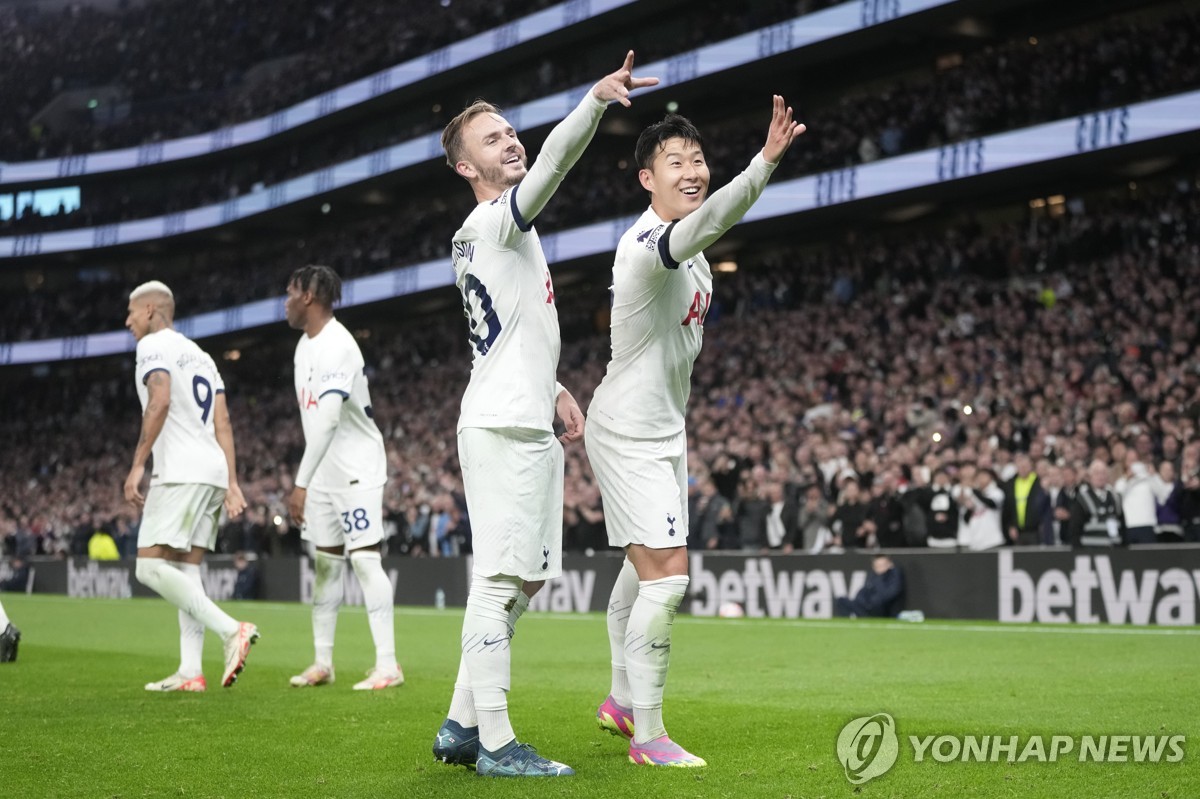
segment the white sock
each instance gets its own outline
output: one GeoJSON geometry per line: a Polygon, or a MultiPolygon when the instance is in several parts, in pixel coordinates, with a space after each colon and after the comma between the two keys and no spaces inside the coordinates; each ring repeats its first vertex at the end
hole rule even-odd
{"type": "Polygon", "coordinates": [[[465,728],[478,726],[478,719],[475,708],[466,661],[465,657],[460,657],[460,663],[449,712],[447,717],[465,728]]]}
{"type": "MultiPolygon", "coordinates": [[[[178,673],[187,679],[202,675],[202,660],[205,632],[204,625],[182,610],[179,610],[180,642],[180,665],[178,673]]],[[[204,591],[200,565],[186,562],[174,562],[175,567],[192,583],[204,591]]]]}
{"type": "Polygon", "coordinates": [[[344,597],[344,585],[345,557],[317,550],[315,556],[315,580],[313,598],[312,623],[315,653],[315,664],[332,669],[334,643],[338,612],[344,597]]]}
{"type": "Polygon", "coordinates": [[[631,694],[626,668],[624,648],[628,619],[638,595],[639,583],[636,570],[627,558],[619,573],[610,596],[607,613],[607,625],[610,644],[612,675],[610,692],[615,702],[625,707],[631,707],[631,694]]]}
{"type": "Polygon", "coordinates": [[[238,632],[238,622],[218,608],[204,593],[203,588],[192,582],[181,572],[163,559],[138,557],[136,563],[136,578],[178,608],[188,613],[206,628],[212,630],[224,639],[238,632]]]}
{"type": "Polygon", "coordinates": [[[2,604],[0,604],[0,634],[4,631],[10,623],[10,619],[5,612],[2,604]]]}
{"type": "Polygon", "coordinates": [[[477,575],[473,577],[464,617],[461,643],[479,724],[481,746],[493,753],[516,738],[508,716],[506,695],[510,688],[511,651],[510,646],[510,614],[520,590],[521,580],[509,577],[486,578],[477,575]]]}
{"type": "Polygon", "coordinates": [[[357,550],[350,553],[350,562],[362,588],[368,616],[369,625],[376,648],[376,668],[390,673],[397,668],[394,626],[394,589],[382,566],[381,552],[357,550]]]}
{"type": "Polygon", "coordinates": [[[517,596],[512,607],[509,611],[508,625],[510,637],[515,635],[515,628],[517,623],[527,610],[530,602],[530,597],[521,590],[517,596]]]}
{"type": "Polygon", "coordinates": [[[662,716],[663,695],[668,670],[673,620],[686,591],[689,579],[685,574],[647,581],[640,581],[638,595],[628,620],[625,643],[625,655],[631,692],[636,743],[644,743],[666,734],[662,716]]]}
{"type": "MultiPolygon", "coordinates": [[[[475,727],[479,724],[470,683],[470,678],[465,657],[460,659],[460,665],[448,717],[464,727],[475,727]]],[[[517,596],[508,614],[508,624],[510,637],[515,635],[515,625],[528,608],[530,597],[521,591],[517,596]]]]}

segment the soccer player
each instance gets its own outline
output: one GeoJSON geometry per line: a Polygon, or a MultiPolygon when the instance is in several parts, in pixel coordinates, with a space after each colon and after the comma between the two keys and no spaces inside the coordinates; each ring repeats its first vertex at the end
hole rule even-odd
{"type": "Polygon", "coordinates": [[[334,682],[333,649],[338,610],[342,602],[347,558],[362,587],[377,661],[353,690],[379,690],[403,685],[404,675],[396,661],[394,625],[394,588],[382,566],[383,496],[388,473],[383,439],[373,419],[364,359],[352,334],[333,316],[333,306],[341,299],[341,282],[337,273],[327,266],[306,266],[295,271],[289,279],[285,309],[288,325],[303,332],[294,355],[294,380],[306,445],[289,500],[290,517],[301,527],[303,538],[315,547],[315,580],[312,616],[315,662],[289,681],[295,687],[318,686],[334,682]]]}
{"type": "Polygon", "coordinates": [[[16,661],[18,651],[18,647],[21,636],[20,632],[11,622],[4,609],[0,603],[0,663],[16,661]]]}
{"type": "Polygon", "coordinates": [[[224,641],[225,667],[221,685],[230,687],[243,669],[251,646],[260,637],[254,624],[236,621],[217,607],[205,594],[199,568],[205,552],[214,549],[222,504],[231,517],[239,516],[246,504],[237,481],[234,441],[221,377],[211,357],[173,327],[175,304],[171,290],[160,281],[150,281],[135,288],[130,295],[126,325],[136,338],[136,388],[143,411],[141,432],[124,486],[125,499],[144,511],[138,534],[136,577],[179,609],[181,663],[178,671],[164,680],[146,685],[146,691],[206,691],[201,664],[205,628],[215,631],[224,641]],[[153,467],[146,495],[140,491],[146,463],[153,453],[153,467]]]}
{"type": "Polygon", "coordinates": [[[688,584],[686,544],[688,521],[685,413],[693,364],[701,348],[704,320],[711,301],[712,273],[702,251],[740,220],[761,194],[775,166],[804,126],[792,120],[793,111],[776,95],[766,144],[744,172],[705,201],[710,177],[699,132],[688,119],[673,114],[643,131],[634,150],[642,187],[650,193],[650,207],[619,240],[613,271],[611,331],[613,357],[589,407],[586,450],[602,494],[610,544],[625,549],[626,558],[611,595],[607,617],[612,661],[612,691],[596,712],[600,727],[631,739],[630,760],[641,765],[704,766],[705,762],[669,739],[661,716],[673,621],[688,584]]]}
{"type": "Polygon", "coordinates": [[[510,641],[518,619],[544,581],[560,575],[564,468],[562,444],[582,438],[583,416],[572,396],[556,380],[560,335],[551,276],[533,222],[590,141],[610,100],[629,106],[630,91],[658,83],[656,78],[634,78],[632,50],[619,70],[601,79],[570,114],[548,134],[535,166],[527,170],[525,150],[512,127],[491,104],[478,100],[453,119],[441,134],[449,165],[470,184],[478,204],[453,238],[452,253],[457,284],[463,297],[474,361],[458,424],[458,448],[473,537],[473,576],[462,627],[460,667],[448,715],[433,744],[435,759],[474,767],[481,776],[561,776],[575,773],[569,767],[537,755],[532,746],[517,741],[508,716],[506,695],[510,684],[510,641]],[[556,412],[567,428],[561,439],[554,439],[553,422],[556,412]]]}

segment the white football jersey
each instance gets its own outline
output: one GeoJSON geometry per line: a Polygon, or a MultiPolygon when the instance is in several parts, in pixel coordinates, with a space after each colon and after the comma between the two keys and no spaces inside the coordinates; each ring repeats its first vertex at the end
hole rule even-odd
{"type": "Polygon", "coordinates": [[[212,358],[189,339],[173,329],[166,328],[144,336],[136,345],[136,389],[144,413],[148,400],[147,378],[155,371],[164,371],[170,376],[170,404],[162,430],[152,447],[153,458],[150,484],[200,484],[227,488],[229,481],[227,460],[215,437],[214,406],[216,394],[224,391],[224,384],[212,358]]]}
{"type": "Polygon", "coordinates": [[[686,405],[690,395],[692,367],[702,345],[704,320],[711,300],[713,275],[702,251],[682,264],[667,265],[659,241],[670,225],[649,208],[622,237],[617,248],[613,270],[611,324],[612,355],[605,377],[596,389],[588,411],[588,420],[623,435],[638,438],[664,438],[684,430],[686,405]]]}
{"type": "Polygon", "coordinates": [[[294,380],[306,441],[310,438],[319,399],[330,392],[338,394],[343,398],[340,420],[332,441],[307,488],[329,492],[378,487],[386,483],[387,469],[383,439],[373,419],[364,359],[352,334],[336,319],[331,319],[316,336],[302,335],[297,345],[294,360],[294,380]]]}
{"type": "Polygon", "coordinates": [[[462,400],[458,429],[516,427],[552,432],[556,397],[556,373],[560,351],[560,334],[551,276],[536,230],[519,219],[510,201],[520,186],[505,191],[499,198],[478,204],[453,238],[452,251],[456,282],[463,299],[473,357],[471,376],[462,400]]]}

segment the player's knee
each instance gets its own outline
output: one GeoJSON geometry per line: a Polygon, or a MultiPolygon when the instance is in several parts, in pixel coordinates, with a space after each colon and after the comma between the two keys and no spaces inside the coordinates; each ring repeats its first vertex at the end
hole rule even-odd
{"type": "Polygon", "coordinates": [[[533,581],[526,580],[522,586],[522,591],[526,596],[531,598],[537,594],[544,586],[546,582],[545,580],[533,581]]]}
{"type": "Polygon", "coordinates": [[[690,580],[687,575],[673,575],[654,580],[640,581],[639,586],[639,596],[647,600],[662,606],[671,614],[676,613],[686,593],[690,580]]]}
{"type": "Polygon", "coordinates": [[[168,566],[164,560],[157,558],[138,557],[136,561],[135,570],[135,575],[138,581],[151,588],[155,588],[159,580],[160,569],[168,566]]]}

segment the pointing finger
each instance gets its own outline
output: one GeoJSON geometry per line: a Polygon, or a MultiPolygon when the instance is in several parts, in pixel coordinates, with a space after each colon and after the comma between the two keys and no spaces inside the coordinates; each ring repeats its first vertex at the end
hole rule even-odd
{"type": "Polygon", "coordinates": [[[625,58],[622,70],[628,73],[632,71],[632,67],[634,62],[634,50],[629,50],[625,58]]]}

